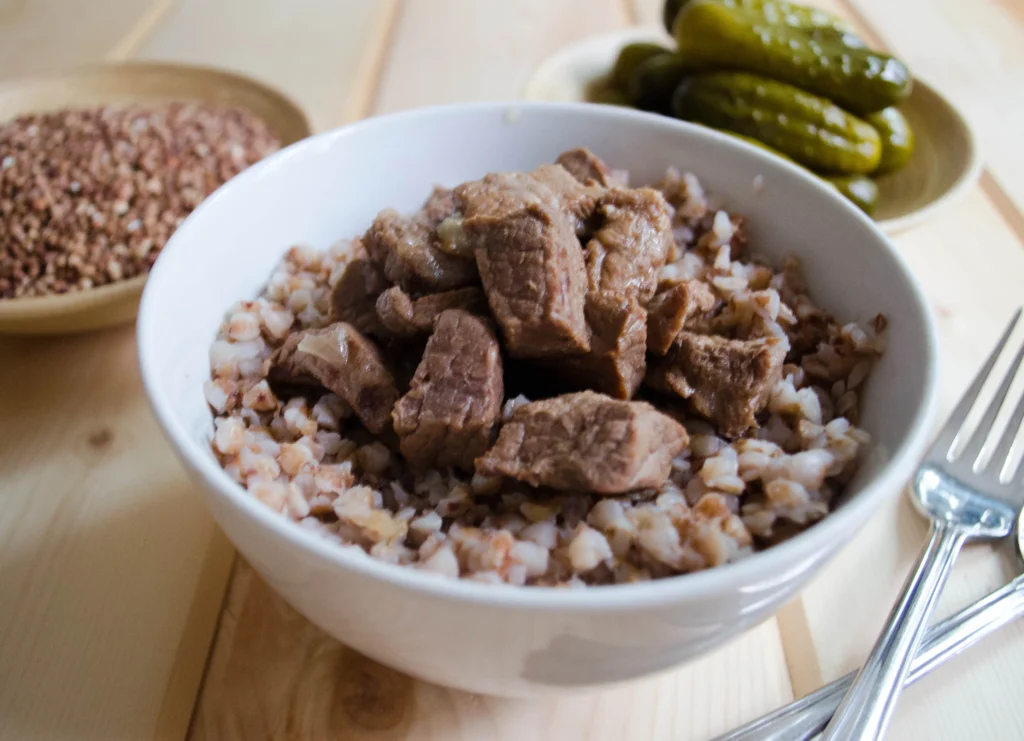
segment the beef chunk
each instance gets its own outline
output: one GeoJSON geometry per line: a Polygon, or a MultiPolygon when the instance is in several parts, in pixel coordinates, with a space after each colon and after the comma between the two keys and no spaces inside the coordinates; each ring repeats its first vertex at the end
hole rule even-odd
{"type": "Polygon", "coordinates": [[[455,189],[465,216],[461,228],[473,247],[481,279],[491,311],[500,326],[507,350],[512,357],[534,358],[582,354],[591,349],[584,311],[587,286],[582,250],[576,233],[585,204],[581,186],[559,166],[545,166],[530,174],[514,173],[488,175],[482,180],[464,184],[455,189]]]}
{"type": "Polygon", "coordinates": [[[644,305],[654,294],[657,287],[659,270],[664,265],[673,241],[669,211],[663,196],[655,190],[643,188],[634,190],[610,189],[601,196],[597,211],[603,223],[586,246],[586,266],[590,291],[609,291],[636,297],[644,305]]]}
{"type": "Polygon", "coordinates": [[[665,355],[681,330],[685,329],[694,329],[705,323],[708,315],[714,308],[717,302],[715,294],[706,283],[696,280],[689,280],[671,285],[659,291],[648,304],[647,343],[647,351],[659,355],[665,355]]]}
{"type": "Polygon", "coordinates": [[[577,148],[563,153],[556,159],[556,164],[561,165],[579,182],[585,185],[598,185],[604,187],[615,185],[623,185],[602,160],[586,148],[577,148]]]}
{"type": "Polygon", "coordinates": [[[503,397],[503,371],[498,341],[487,320],[460,310],[447,310],[440,314],[407,394],[398,401],[392,413],[395,430],[399,436],[402,454],[413,467],[419,468],[451,466],[473,471],[474,460],[490,446],[494,429],[500,417],[503,397]]]}
{"type": "Polygon", "coordinates": [[[569,214],[572,218],[573,230],[579,235],[586,233],[588,224],[593,216],[598,198],[604,190],[598,187],[586,187],[578,181],[561,165],[543,165],[530,172],[491,173],[480,180],[464,183],[455,189],[457,207],[467,216],[485,216],[495,219],[501,219],[521,213],[527,205],[537,206],[569,214]]]}
{"type": "Polygon", "coordinates": [[[365,427],[374,434],[380,434],[388,428],[392,408],[399,396],[394,378],[375,345],[351,325],[343,322],[336,322],[324,328],[293,333],[273,355],[269,379],[277,384],[322,386],[348,402],[365,427]]]}
{"type": "Polygon", "coordinates": [[[688,438],[684,427],[645,402],[618,401],[590,390],[526,404],[517,409],[501,430],[495,446],[476,461],[476,472],[487,475],[499,475],[519,480],[534,486],[544,486],[559,490],[620,494],[639,489],[661,486],[669,476],[672,459],[685,448],[688,438]]]}
{"type": "Polygon", "coordinates": [[[600,292],[588,294],[586,302],[586,320],[592,333],[590,352],[582,356],[562,359],[555,361],[562,374],[577,387],[591,388],[618,399],[630,399],[639,387],[645,372],[645,353],[647,329],[647,313],[633,297],[625,298],[613,293],[600,292]]]}
{"type": "Polygon", "coordinates": [[[364,238],[371,257],[382,268],[388,279],[409,291],[438,292],[474,284],[477,280],[476,267],[471,257],[444,251],[444,242],[438,234],[438,227],[457,211],[453,191],[437,188],[420,211],[408,217],[389,209],[379,213],[364,238]]]}
{"type": "Polygon", "coordinates": [[[385,330],[395,337],[411,337],[430,333],[438,316],[447,309],[461,309],[474,314],[484,314],[487,310],[486,300],[481,289],[476,287],[468,287],[440,293],[428,295],[413,299],[400,286],[395,286],[381,293],[376,303],[376,314],[385,330]]]}
{"type": "Polygon", "coordinates": [[[342,321],[352,325],[361,332],[376,334],[380,328],[375,308],[375,302],[380,294],[389,284],[381,268],[371,261],[361,244],[357,244],[353,251],[353,255],[331,292],[330,316],[333,321],[342,321]]]}
{"type": "Polygon", "coordinates": [[[679,333],[668,354],[649,377],[654,387],[686,397],[696,413],[715,423],[725,437],[736,437],[757,424],[756,416],[766,405],[772,388],[781,378],[786,349],[785,344],[776,338],[753,340],[736,340],[684,331],[679,333]]]}

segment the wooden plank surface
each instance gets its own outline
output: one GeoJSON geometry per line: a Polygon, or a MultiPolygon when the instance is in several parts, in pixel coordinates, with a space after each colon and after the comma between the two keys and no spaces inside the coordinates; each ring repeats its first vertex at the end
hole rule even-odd
{"type": "Polygon", "coordinates": [[[59,69],[83,63],[123,58],[141,38],[160,22],[174,0],[105,0],[98,2],[87,0],[0,0],[0,76],[16,76],[52,69],[59,69]]]}
{"type": "Polygon", "coordinates": [[[235,577],[192,732],[190,741],[257,741],[342,738],[353,741],[520,741],[619,741],[623,739],[662,739],[680,741],[707,739],[735,725],[738,720],[786,701],[790,696],[784,662],[773,622],[768,622],[682,670],[617,689],[558,700],[538,701],[504,700],[450,690],[410,678],[367,659],[331,639],[293,611],[246,566],[235,577]]]}
{"type": "Polygon", "coordinates": [[[220,535],[166,445],[142,397],[131,328],[70,339],[0,342],[0,465],[4,504],[0,517],[0,736],[10,740],[76,738],[180,738],[193,702],[231,558],[231,547],[220,535]],[[192,688],[174,702],[164,703],[180,686],[192,688]]]}
{"type": "Polygon", "coordinates": [[[308,112],[315,130],[330,128],[353,116],[346,108],[366,95],[365,91],[352,92],[359,79],[373,79],[374,51],[383,47],[397,0],[304,0],[299,3],[285,3],[278,0],[180,0],[136,53],[139,58],[187,62],[226,68],[252,75],[283,90],[308,112]]]}
{"type": "MultiPolygon", "coordinates": [[[[53,739],[183,739],[192,714],[223,600],[233,551],[215,526],[149,413],[138,376],[132,327],[73,338],[32,341],[0,339],[0,477],[5,506],[0,512],[0,740],[53,739]]],[[[226,66],[269,81],[301,100],[316,126],[329,127],[367,106],[362,79],[372,74],[392,3],[305,3],[288,12],[283,4],[218,3],[112,0],[94,3],[0,0],[0,78],[62,65],[129,58],[138,51],[147,57],[226,66]]]]}
{"type": "Polygon", "coordinates": [[[585,37],[619,28],[629,22],[626,7],[620,0],[559,0],[517,0],[513,2],[480,2],[476,0],[405,0],[377,97],[376,114],[426,105],[465,101],[518,98],[533,69],[545,58],[562,46],[585,37]]]}

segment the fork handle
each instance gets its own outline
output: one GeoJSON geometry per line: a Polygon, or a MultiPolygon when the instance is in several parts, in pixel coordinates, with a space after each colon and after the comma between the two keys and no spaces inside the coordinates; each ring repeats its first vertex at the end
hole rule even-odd
{"type": "MultiPolygon", "coordinates": [[[[987,636],[1013,621],[1024,616],[1024,574],[928,630],[913,663],[905,685],[908,686],[987,636]]],[[[712,741],[807,741],[820,738],[819,733],[827,724],[856,674],[852,672],[799,699],[717,737],[712,741]]]]}
{"type": "Polygon", "coordinates": [[[940,522],[933,522],[928,542],[920,556],[868,659],[854,681],[822,735],[822,741],[875,741],[882,737],[903,687],[922,636],[927,621],[966,537],[961,529],[940,522]]]}

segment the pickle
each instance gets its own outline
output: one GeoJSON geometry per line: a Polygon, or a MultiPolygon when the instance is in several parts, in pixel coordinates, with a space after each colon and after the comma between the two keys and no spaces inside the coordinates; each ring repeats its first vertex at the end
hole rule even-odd
{"type": "Polygon", "coordinates": [[[694,73],[680,84],[673,95],[672,112],[676,117],[735,132],[757,139],[811,169],[838,174],[866,174],[876,169],[881,157],[881,144],[878,132],[866,122],[844,111],[826,99],[806,92],[788,84],[742,72],[694,73]]]}
{"type": "Polygon", "coordinates": [[[631,77],[639,65],[651,57],[664,54],[672,54],[670,50],[659,44],[644,42],[630,43],[623,47],[618,56],[611,72],[611,80],[613,85],[624,91],[628,91],[631,77]]]}
{"type": "MultiPolygon", "coordinates": [[[[870,177],[862,175],[821,176],[811,172],[816,175],[826,184],[835,189],[869,215],[873,213],[878,201],[878,187],[870,177]]],[[[756,139],[748,136],[724,129],[718,129],[719,131],[756,146],[791,163],[800,165],[784,154],[756,139]]]]}
{"type": "Polygon", "coordinates": [[[716,130],[737,139],[745,142],[794,164],[798,164],[792,158],[768,145],[756,138],[726,129],[717,128],[716,130]]]}
{"type": "Polygon", "coordinates": [[[634,72],[630,80],[628,97],[633,105],[642,110],[653,111],[667,114],[671,112],[671,102],[673,93],[691,69],[678,55],[669,53],[651,57],[641,63],[634,72]]]}
{"type": "Polygon", "coordinates": [[[611,85],[605,85],[600,87],[594,88],[588,93],[587,100],[589,102],[626,107],[632,107],[627,94],[618,88],[611,85]]]}
{"type": "Polygon", "coordinates": [[[882,152],[880,162],[875,174],[883,174],[891,172],[902,167],[908,163],[912,156],[914,147],[914,135],[908,121],[898,109],[891,107],[865,117],[867,121],[879,132],[882,145],[882,152]]]}
{"type": "MultiPolygon", "coordinates": [[[[782,25],[818,31],[822,36],[845,40],[849,46],[864,46],[852,25],[840,17],[821,8],[794,3],[787,0],[718,0],[721,4],[762,12],[765,16],[766,21],[774,25],[782,25]]],[[[663,9],[662,22],[668,33],[674,33],[674,23],[680,12],[688,0],[666,0],[663,9]]]]}
{"type": "Polygon", "coordinates": [[[679,54],[695,65],[757,72],[831,99],[841,107],[858,114],[868,114],[899,103],[909,95],[912,83],[909,69],[897,58],[861,46],[850,46],[845,33],[836,29],[812,28],[780,22],[783,13],[770,14],[767,9],[774,4],[766,2],[762,8],[754,8],[713,0],[689,0],[681,10],[674,27],[679,54]]]}
{"type": "Polygon", "coordinates": [[[878,203],[879,192],[878,187],[874,180],[864,175],[852,175],[848,176],[825,176],[824,181],[832,185],[843,195],[868,215],[872,215],[878,203]]]}
{"type": "Polygon", "coordinates": [[[662,15],[662,21],[665,28],[670,34],[673,33],[674,22],[683,6],[686,4],[687,0],[665,0],[662,15]]]}

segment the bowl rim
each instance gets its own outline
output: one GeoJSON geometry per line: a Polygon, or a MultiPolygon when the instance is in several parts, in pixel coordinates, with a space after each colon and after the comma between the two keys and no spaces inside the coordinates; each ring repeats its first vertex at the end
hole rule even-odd
{"type": "MultiPolygon", "coordinates": [[[[219,84],[254,89],[289,113],[301,126],[306,138],[312,135],[314,130],[304,109],[285,93],[264,81],[242,73],[214,66],[158,61],[127,60],[94,63],[39,72],[0,80],[0,96],[8,95],[16,91],[56,84],[70,80],[80,81],[105,78],[116,75],[153,76],[174,75],[184,79],[191,78],[216,79],[219,84]]],[[[56,318],[115,304],[120,301],[137,298],[142,292],[151,270],[132,277],[85,289],[77,289],[61,293],[0,299],[0,322],[6,325],[43,319],[56,318]]],[[[139,98],[137,102],[145,104],[145,98],[139,98]]],[[[199,98],[181,98],[185,100],[203,100],[199,98]]],[[[50,107],[38,110],[55,110],[50,107]]]]}
{"type": "MultiPolygon", "coordinates": [[[[980,178],[984,163],[978,137],[966,115],[962,112],[932,84],[915,74],[913,78],[914,90],[924,94],[943,107],[962,133],[965,152],[965,166],[946,190],[932,200],[917,208],[901,215],[874,221],[884,232],[895,235],[926,221],[941,209],[965,195],[980,178]]],[[[573,64],[578,58],[585,57],[597,50],[634,41],[649,41],[671,44],[673,39],[660,24],[643,24],[589,36],[563,46],[544,59],[534,68],[521,91],[525,100],[554,102],[540,93],[549,77],[573,64]]]]}
{"type": "MultiPolygon", "coordinates": [[[[525,110],[553,115],[562,113],[597,116],[680,132],[745,152],[765,168],[784,171],[813,185],[823,198],[831,198],[872,233],[877,247],[889,254],[906,288],[906,297],[924,319],[925,379],[920,405],[913,411],[908,433],[860,493],[837,510],[789,540],[734,562],[702,571],[639,583],[593,586],[584,589],[515,587],[444,578],[374,559],[364,552],[355,553],[295,524],[253,498],[227,474],[203,444],[195,440],[176,415],[172,404],[157,382],[156,367],[149,354],[158,337],[149,328],[161,315],[155,294],[164,282],[162,266],[168,262],[158,260],[144,289],[136,329],[139,363],[144,390],[162,430],[183,463],[203,480],[205,496],[218,497],[269,537],[280,538],[336,567],[435,599],[448,599],[515,610],[634,611],[640,607],[674,603],[777,581],[785,582],[792,570],[802,570],[807,560],[838,551],[822,548],[824,543],[846,544],[869,518],[884,497],[900,493],[909,480],[928,439],[938,397],[938,344],[936,323],[925,296],[904,259],[870,218],[798,167],[725,134],[661,116],[627,109],[572,102],[512,102],[457,103],[413,109],[355,122],[299,141],[255,164],[217,190],[193,211],[185,222],[196,221],[217,204],[236,183],[260,177],[263,172],[281,167],[305,150],[329,147],[336,141],[403,119],[411,122],[435,116],[456,115],[460,112],[484,112],[504,115],[525,110]]],[[[188,238],[187,222],[170,239],[164,250],[174,250],[178,241],[188,238]]]]}

